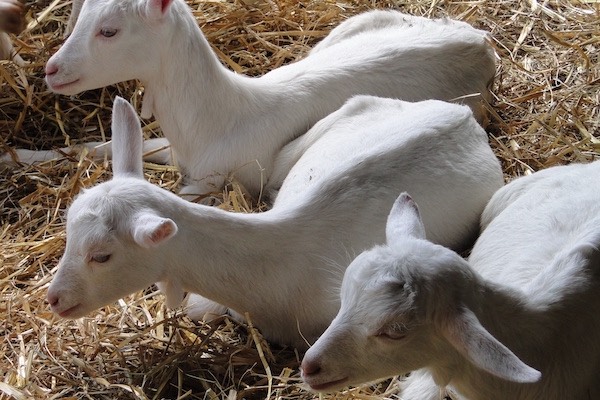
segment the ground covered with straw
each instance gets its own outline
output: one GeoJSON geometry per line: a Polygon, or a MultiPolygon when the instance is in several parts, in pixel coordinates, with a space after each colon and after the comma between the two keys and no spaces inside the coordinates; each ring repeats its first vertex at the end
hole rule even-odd
{"type": "MultiPolygon", "coordinates": [[[[279,398],[300,399],[316,397],[301,387],[298,368],[301,353],[266,343],[250,324],[237,324],[224,317],[207,324],[195,323],[164,306],[163,297],[152,287],[76,321],[61,321],[51,313],[45,301],[45,293],[65,245],[64,211],[79,190],[111,177],[110,162],[93,162],[84,154],[67,154],[52,162],[8,168],[0,172],[0,337],[0,399],[81,399],[154,399],[279,398]]],[[[343,19],[370,8],[392,8],[413,14],[435,17],[450,16],[491,32],[499,56],[498,71],[488,132],[491,143],[509,179],[555,165],[594,160],[600,153],[600,4],[596,0],[492,1],[419,0],[405,1],[383,0],[360,1],[312,0],[189,0],[201,27],[224,63],[237,72],[258,75],[303,56],[322,37],[343,19]]],[[[110,138],[110,111],[113,97],[118,94],[140,107],[140,88],[133,81],[71,97],[52,95],[44,84],[43,66],[60,45],[71,2],[62,0],[40,0],[28,3],[28,28],[13,40],[26,65],[21,68],[8,61],[0,62],[0,154],[13,148],[46,149],[110,138]]],[[[398,391],[396,378],[331,396],[339,399],[392,397],[398,391]]],[[[167,189],[176,190],[181,179],[175,167],[145,164],[147,179],[167,189]]],[[[255,211],[258,207],[233,184],[223,194],[223,207],[236,211],[255,211]]],[[[160,135],[159,124],[151,120],[143,122],[147,137],[160,135]]]]}

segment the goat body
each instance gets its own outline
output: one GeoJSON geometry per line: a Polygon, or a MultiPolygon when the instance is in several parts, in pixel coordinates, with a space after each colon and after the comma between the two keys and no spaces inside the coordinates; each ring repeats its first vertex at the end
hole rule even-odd
{"type": "MultiPolygon", "coordinates": [[[[140,79],[145,89],[142,117],[155,115],[186,179],[182,194],[202,194],[221,187],[225,177],[232,174],[256,197],[274,171],[274,160],[282,147],[306,132],[317,121],[342,106],[347,99],[359,93],[414,101],[429,99],[449,100],[465,96],[464,102],[473,107],[479,117],[483,114],[478,94],[489,100],[488,87],[495,73],[495,55],[484,33],[462,22],[447,20],[434,20],[406,15],[393,11],[374,11],[345,21],[305,58],[256,78],[235,74],[220,63],[183,0],[98,0],[84,2],[72,33],[61,48],[46,64],[47,82],[52,91],[69,95],[134,78],[140,79]]],[[[278,176],[285,176],[289,170],[276,171],[278,176]]],[[[292,162],[278,164],[287,169],[292,162]]]]}
{"type": "Polygon", "coordinates": [[[285,181],[271,210],[258,214],[237,214],[189,202],[142,180],[140,127],[133,109],[123,101],[116,102],[113,116],[114,164],[115,178],[79,194],[68,211],[66,249],[48,293],[48,299],[54,311],[64,317],[75,318],[157,281],[166,293],[168,306],[178,306],[185,291],[197,293],[242,314],[247,312],[269,340],[305,348],[301,335],[312,341],[323,332],[338,308],[337,287],[351,255],[382,241],[386,210],[401,190],[411,190],[422,203],[426,229],[432,239],[454,248],[465,248],[476,235],[479,217],[487,201],[503,183],[500,166],[487,143],[487,135],[474,119],[469,107],[437,101],[410,103],[397,100],[361,96],[353,99],[312,128],[324,130],[292,169],[285,181]]]}
{"type": "Polygon", "coordinates": [[[390,213],[387,230],[387,244],[363,253],[349,266],[343,279],[340,311],[328,329],[307,353],[302,364],[304,378],[314,390],[332,390],[341,386],[408,372],[421,368],[425,369],[409,377],[402,398],[433,400],[447,384],[467,399],[597,399],[600,387],[598,376],[600,364],[600,317],[597,310],[600,305],[600,181],[600,161],[589,164],[555,167],[514,181],[498,191],[489,202],[482,218],[483,232],[477,241],[467,262],[450,250],[425,240],[416,206],[406,196],[401,196],[390,213]]]}

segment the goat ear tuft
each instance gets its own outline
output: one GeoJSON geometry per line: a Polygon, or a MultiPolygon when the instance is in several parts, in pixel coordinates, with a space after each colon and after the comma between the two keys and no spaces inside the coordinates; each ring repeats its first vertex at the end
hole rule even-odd
{"type": "Polygon", "coordinates": [[[386,234],[387,244],[393,247],[399,239],[403,239],[409,237],[421,239],[425,239],[425,229],[421,219],[417,204],[414,201],[405,191],[396,200],[388,216],[386,228],[386,234]]]}
{"type": "Polygon", "coordinates": [[[124,99],[118,96],[114,99],[112,114],[112,144],[111,142],[113,157],[113,173],[115,177],[124,176],[131,176],[143,178],[143,140],[140,122],[138,117],[133,107],[124,99]]]}
{"type": "Polygon", "coordinates": [[[489,333],[481,324],[473,312],[467,308],[463,308],[449,317],[442,331],[445,337],[458,352],[480,369],[484,370],[493,375],[512,382],[523,383],[533,383],[539,381],[541,377],[541,373],[523,362],[510,350],[489,333]]]}
{"type": "Polygon", "coordinates": [[[149,248],[158,246],[164,243],[174,236],[177,232],[178,228],[174,221],[168,218],[160,217],[149,212],[144,212],[137,215],[133,220],[132,233],[134,241],[141,246],[145,248],[149,248]]]}

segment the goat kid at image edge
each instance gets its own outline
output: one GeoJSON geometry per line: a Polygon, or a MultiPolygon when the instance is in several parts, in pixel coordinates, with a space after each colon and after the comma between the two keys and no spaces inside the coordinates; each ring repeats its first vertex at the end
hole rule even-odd
{"type": "Polygon", "coordinates": [[[428,241],[415,203],[406,195],[400,196],[390,213],[386,231],[387,243],[360,254],[346,270],[341,289],[341,308],[330,326],[306,354],[302,363],[303,379],[316,391],[332,391],[348,385],[415,371],[402,384],[402,400],[435,400],[445,386],[470,400],[542,399],[547,400],[584,400],[600,398],[600,254],[600,162],[554,167],[515,180],[498,191],[490,201],[482,216],[482,232],[467,261],[451,250],[428,241]]]}

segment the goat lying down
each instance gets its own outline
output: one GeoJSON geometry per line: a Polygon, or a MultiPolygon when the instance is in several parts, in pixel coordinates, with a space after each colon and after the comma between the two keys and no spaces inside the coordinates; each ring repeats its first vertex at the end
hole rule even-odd
{"type": "Polygon", "coordinates": [[[302,363],[303,378],[314,391],[331,391],[349,385],[421,369],[407,379],[401,398],[405,400],[432,400],[440,398],[440,390],[449,385],[454,399],[467,398],[472,400],[541,399],[551,400],[600,398],[600,220],[600,160],[590,164],[555,167],[515,180],[498,191],[488,204],[482,218],[483,232],[477,241],[467,262],[451,250],[425,240],[426,232],[415,203],[405,194],[398,198],[389,216],[386,231],[387,243],[360,254],[346,270],[341,291],[341,308],[330,326],[306,354],[302,363]]]}
{"type": "MultiPolygon", "coordinates": [[[[464,97],[463,102],[471,106],[479,119],[483,114],[481,99],[490,99],[489,87],[495,73],[495,55],[485,32],[477,30],[465,23],[447,19],[435,20],[407,15],[394,11],[373,11],[348,19],[331,32],[307,57],[256,78],[234,73],[222,65],[205,38],[188,6],[181,0],[96,0],[83,3],[71,35],[46,65],[46,82],[53,92],[69,95],[135,78],[141,80],[145,90],[142,113],[145,118],[155,115],[166,138],[148,146],[153,148],[172,147],[154,156],[169,162],[171,152],[185,177],[185,186],[180,193],[195,197],[221,188],[225,178],[232,174],[254,196],[258,195],[272,175],[285,176],[290,169],[275,171],[274,163],[282,147],[303,134],[319,120],[342,106],[347,99],[359,93],[413,101],[429,99],[449,100],[464,97]]],[[[310,143],[297,142],[298,148],[293,154],[302,153],[310,143]]],[[[24,159],[37,160],[46,156],[24,153],[24,159]]],[[[297,159],[278,163],[279,168],[289,168],[297,159]]],[[[282,183],[280,178],[268,185],[276,189],[282,183]]]]}
{"type": "Polygon", "coordinates": [[[55,312],[65,318],[77,318],[132,292],[143,289],[156,282],[166,294],[168,307],[178,307],[187,291],[196,293],[230,309],[235,317],[248,312],[256,326],[272,341],[302,348],[306,346],[301,334],[309,340],[315,340],[332,320],[340,305],[334,290],[340,283],[350,256],[383,241],[382,233],[388,209],[401,190],[410,190],[421,203],[426,230],[431,240],[459,250],[468,246],[477,234],[480,214],[490,197],[503,183],[500,166],[489,146],[486,133],[478,124],[468,107],[434,100],[415,103],[359,95],[311,128],[323,130],[319,138],[302,156],[283,183],[272,210],[257,214],[238,214],[190,202],[143,180],[141,155],[142,139],[137,115],[125,100],[116,99],[113,111],[114,179],[80,193],[68,210],[66,248],[48,292],[48,300],[55,312]]]}

